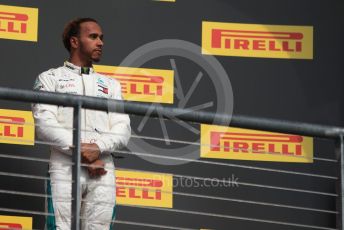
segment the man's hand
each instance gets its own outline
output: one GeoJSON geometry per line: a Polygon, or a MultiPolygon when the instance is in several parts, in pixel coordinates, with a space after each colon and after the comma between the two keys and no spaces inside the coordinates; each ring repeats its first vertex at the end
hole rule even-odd
{"type": "Polygon", "coordinates": [[[82,163],[87,163],[89,164],[94,162],[98,159],[100,154],[100,150],[97,144],[93,143],[81,143],[81,151],[82,163]]]}
{"type": "Polygon", "coordinates": [[[92,178],[98,177],[106,174],[108,172],[104,169],[105,163],[103,161],[98,159],[99,160],[94,161],[93,163],[89,165],[87,169],[88,169],[89,176],[92,178]]]}

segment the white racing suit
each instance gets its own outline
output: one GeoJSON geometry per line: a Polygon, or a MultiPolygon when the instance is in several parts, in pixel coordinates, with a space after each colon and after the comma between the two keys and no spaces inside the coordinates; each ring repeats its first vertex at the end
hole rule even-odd
{"type": "MultiPolygon", "coordinates": [[[[81,229],[108,230],[115,213],[115,187],[114,164],[110,152],[127,145],[130,135],[130,121],[128,115],[118,113],[81,109],[81,143],[96,143],[101,151],[100,159],[104,161],[107,174],[95,179],[89,177],[86,167],[81,168],[81,190],[82,194],[81,213],[81,229]]],[[[47,193],[52,197],[47,199],[47,211],[54,214],[47,218],[47,229],[71,230],[71,199],[72,151],[70,147],[72,143],[73,108],[60,106],[41,104],[34,104],[32,108],[36,126],[36,132],[39,139],[48,142],[55,143],[51,148],[51,155],[49,167],[50,181],[47,185],[47,193]]],[[[87,69],[76,66],[66,61],[64,66],[44,72],[38,76],[33,89],[37,90],[100,97],[121,100],[121,84],[114,79],[95,73],[92,68],[87,69]]]]}

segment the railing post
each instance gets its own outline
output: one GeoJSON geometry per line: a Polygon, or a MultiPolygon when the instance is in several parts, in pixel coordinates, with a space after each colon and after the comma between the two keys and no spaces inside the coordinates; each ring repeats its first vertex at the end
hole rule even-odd
{"type": "Polygon", "coordinates": [[[336,205],[338,213],[338,215],[336,219],[336,228],[339,230],[343,230],[343,223],[344,217],[343,213],[344,207],[344,193],[343,195],[344,189],[344,136],[340,135],[338,139],[336,141],[336,157],[338,161],[339,167],[339,172],[337,186],[337,192],[338,196],[337,198],[336,205]]]}
{"type": "Polygon", "coordinates": [[[74,107],[73,120],[73,144],[74,146],[72,154],[73,163],[72,178],[73,182],[72,187],[71,218],[71,230],[80,230],[80,213],[81,197],[80,188],[81,154],[81,146],[80,142],[81,138],[81,104],[74,107]]]}

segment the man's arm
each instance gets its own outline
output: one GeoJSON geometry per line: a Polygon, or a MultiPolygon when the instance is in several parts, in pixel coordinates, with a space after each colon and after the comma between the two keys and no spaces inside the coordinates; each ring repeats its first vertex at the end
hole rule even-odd
{"type": "MultiPolygon", "coordinates": [[[[72,139],[73,135],[72,133],[72,129],[67,129],[60,124],[57,119],[58,112],[58,106],[53,105],[41,104],[33,104],[32,106],[33,116],[35,121],[36,127],[36,131],[37,137],[41,140],[54,143],[58,146],[51,146],[54,148],[71,156],[72,152],[70,148],[72,144],[72,139]]],[[[34,90],[38,90],[45,91],[55,92],[55,81],[53,78],[55,74],[51,71],[47,71],[38,76],[35,83],[34,90]]]]}
{"type": "MultiPolygon", "coordinates": [[[[99,155],[104,152],[112,152],[127,145],[131,134],[130,121],[129,116],[125,114],[115,113],[108,113],[110,129],[110,134],[106,133],[102,133],[98,139],[93,143],[81,143],[83,163],[90,163],[88,170],[90,176],[95,177],[102,176],[108,172],[104,169],[104,162],[99,159],[99,155]]],[[[121,88],[119,84],[115,86],[115,95],[112,99],[122,100],[121,93],[121,88]]]]}
{"type": "MultiPolygon", "coordinates": [[[[112,152],[116,150],[126,146],[130,138],[131,134],[130,120],[128,115],[120,113],[108,112],[109,119],[110,131],[111,134],[106,133],[102,133],[100,137],[95,142],[98,146],[101,152],[112,152]]],[[[115,80],[114,94],[113,99],[122,100],[121,91],[121,85],[115,80]]]]}

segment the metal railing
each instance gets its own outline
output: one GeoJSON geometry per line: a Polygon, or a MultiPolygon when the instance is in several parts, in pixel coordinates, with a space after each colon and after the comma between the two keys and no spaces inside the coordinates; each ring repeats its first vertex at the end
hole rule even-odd
{"type": "Polygon", "coordinates": [[[338,214],[336,220],[337,229],[343,230],[343,222],[344,218],[343,214],[344,202],[343,196],[344,186],[344,181],[343,177],[344,171],[344,128],[332,126],[328,126],[297,122],[260,118],[256,118],[245,116],[231,116],[227,114],[219,114],[175,108],[167,106],[166,107],[156,106],[150,104],[112,100],[101,98],[56,93],[37,91],[24,90],[0,87],[0,99],[25,102],[34,103],[40,103],[67,106],[74,108],[73,119],[73,162],[74,160],[72,180],[74,181],[72,188],[72,195],[74,198],[72,201],[72,229],[79,229],[80,215],[80,169],[81,165],[80,144],[80,139],[81,127],[80,120],[82,108],[114,112],[131,114],[143,116],[150,110],[150,117],[163,117],[167,118],[172,116],[184,121],[218,125],[226,125],[230,124],[231,127],[236,127],[253,129],[286,133],[331,139],[336,140],[336,159],[339,165],[339,169],[336,204],[338,214]]]}

